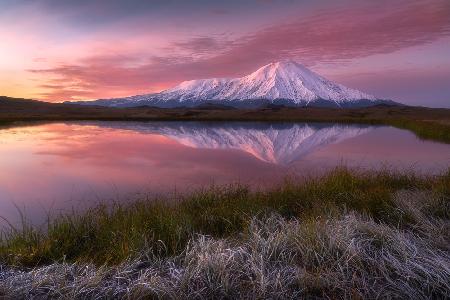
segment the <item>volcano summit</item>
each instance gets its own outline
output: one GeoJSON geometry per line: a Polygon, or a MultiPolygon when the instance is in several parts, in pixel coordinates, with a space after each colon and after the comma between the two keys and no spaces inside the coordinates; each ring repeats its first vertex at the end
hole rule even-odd
{"type": "Polygon", "coordinates": [[[167,108],[180,107],[192,107],[207,103],[212,103],[242,108],[260,107],[270,104],[290,106],[342,107],[362,107],[380,104],[396,104],[392,101],[380,99],[373,96],[331,81],[315,73],[304,66],[293,61],[281,61],[263,66],[249,75],[239,78],[221,78],[203,79],[186,81],[172,88],[158,93],[111,99],[101,99],[93,101],[86,101],[70,102],[80,104],[122,107],[145,106],[151,106],[167,108]]]}

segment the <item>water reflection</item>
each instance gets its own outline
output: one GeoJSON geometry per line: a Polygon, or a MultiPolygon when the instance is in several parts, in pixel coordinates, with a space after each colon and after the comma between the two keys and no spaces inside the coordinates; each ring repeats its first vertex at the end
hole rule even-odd
{"type": "Polygon", "coordinates": [[[160,134],[188,147],[210,149],[232,149],[244,151],[261,160],[269,163],[287,165],[326,145],[340,142],[357,136],[366,133],[374,127],[360,125],[312,124],[303,123],[299,124],[278,124],[256,123],[211,124],[182,122],[162,123],[112,123],[103,123],[99,126],[120,129],[125,129],[145,133],[160,134]]]}
{"type": "Polygon", "coordinates": [[[383,163],[398,168],[412,168],[433,173],[441,172],[450,166],[450,145],[418,140],[411,132],[393,128],[356,125],[318,124],[296,124],[238,123],[152,122],[148,123],[132,122],[73,122],[45,124],[4,129],[0,129],[0,216],[18,217],[13,203],[24,209],[36,219],[44,218],[46,210],[56,211],[73,207],[86,206],[98,201],[125,201],[150,193],[182,192],[213,184],[225,184],[237,181],[257,187],[266,187],[277,183],[287,175],[293,176],[314,173],[342,164],[360,167],[380,167],[383,163]]]}

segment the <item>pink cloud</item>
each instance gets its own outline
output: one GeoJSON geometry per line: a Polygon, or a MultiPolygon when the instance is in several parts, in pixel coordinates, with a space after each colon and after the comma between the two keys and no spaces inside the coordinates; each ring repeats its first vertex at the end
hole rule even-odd
{"type": "MultiPolygon", "coordinates": [[[[46,83],[48,92],[41,94],[42,98],[52,100],[62,100],[74,98],[105,98],[157,91],[184,80],[200,78],[237,76],[245,74],[268,62],[289,57],[296,59],[308,65],[313,65],[320,62],[338,62],[371,55],[392,53],[398,50],[431,42],[450,34],[450,2],[443,0],[439,1],[417,1],[399,2],[395,5],[389,5],[385,2],[354,6],[346,9],[323,11],[309,17],[272,26],[234,40],[230,42],[225,39],[221,40],[216,37],[195,37],[191,39],[173,42],[171,51],[158,57],[145,57],[128,54],[124,51],[123,55],[96,54],[72,64],[60,64],[48,69],[30,70],[33,74],[48,78],[46,83]],[[66,82],[65,86],[61,88],[62,82],[66,82]]],[[[114,53],[120,53],[120,45],[114,45],[115,49],[114,53]]]]}

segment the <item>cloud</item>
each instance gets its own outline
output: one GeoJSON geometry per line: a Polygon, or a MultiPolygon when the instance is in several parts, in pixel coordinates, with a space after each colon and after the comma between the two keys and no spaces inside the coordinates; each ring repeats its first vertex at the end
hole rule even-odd
{"type": "Polygon", "coordinates": [[[260,64],[271,60],[289,57],[299,58],[307,64],[356,58],[377,54],[390,53],[397,50],[433,41],[450,34],[450,1],[420,1],[400,2],[396,5],[382,5],[374,4],[352,8],[326,11],[306,19],[270,27],[243,38],[235,47],[221,57],[223,62],[236,62],[256,61],[260,64]]]}
{"type": "Polygon", "coordinates": [[[233,42],[224,39],[220,39],[215,37],[203,36],[194,37],[184,41],[174,42],[171,46],[182,50],[190,52],[192,54],[216,53],[232,46],[233,42]]]}
{"type": "MultiPolygon", "coordinates": [[[[95,55],[71,64],[65,64],[42,70],[31,70],[33,74],[44,74],[50,77],[48,84],[60,84],[62,79],[69,83],[66,88],[51,88],[43,95],[46,99],[59,100],[84,97],[97,98],[129,95],[158,90],[183,80],[213,77],[226,77],[243,75],[268,62],[286,58],[293,58],[308,65],[312,65],[323,62],[338,62],[378,54],[388,54],[405,48],[424,44],[437,40],[450,34],[450,2],[445,0],[431,1],[419,1],[375,2],[355,5],[337,10],[323,10],[309,17],[274,25],[230,41],[225,37],[200,36],[173,42],[171,51],[165,56],[143,58],[130,55],[95,55]]],[[[120,45],[117,45],[116,53],[120,51],[120,45]]]]}

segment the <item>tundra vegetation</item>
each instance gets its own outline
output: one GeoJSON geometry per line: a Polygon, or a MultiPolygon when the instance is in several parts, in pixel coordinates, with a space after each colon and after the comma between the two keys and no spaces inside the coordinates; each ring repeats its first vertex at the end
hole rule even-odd
{"type": "Polygon", "coordinates": [[[3,232],[0,243],[0,298],[95,298],[162,299],[253,298],[398,298],[419,299],[450,298],[450,170],[438,176],[426,176],[405,172],[352,170],[340,167],[321,177],[287,180],[276,188],[256,191],[241,185],[213,187],[171,199],[144,199],[128,204],[100,205],[83,212],[72,212],[50,219],[45,228],[36,228],[23,219],[22,228],[11,228],[3,232]]]}

